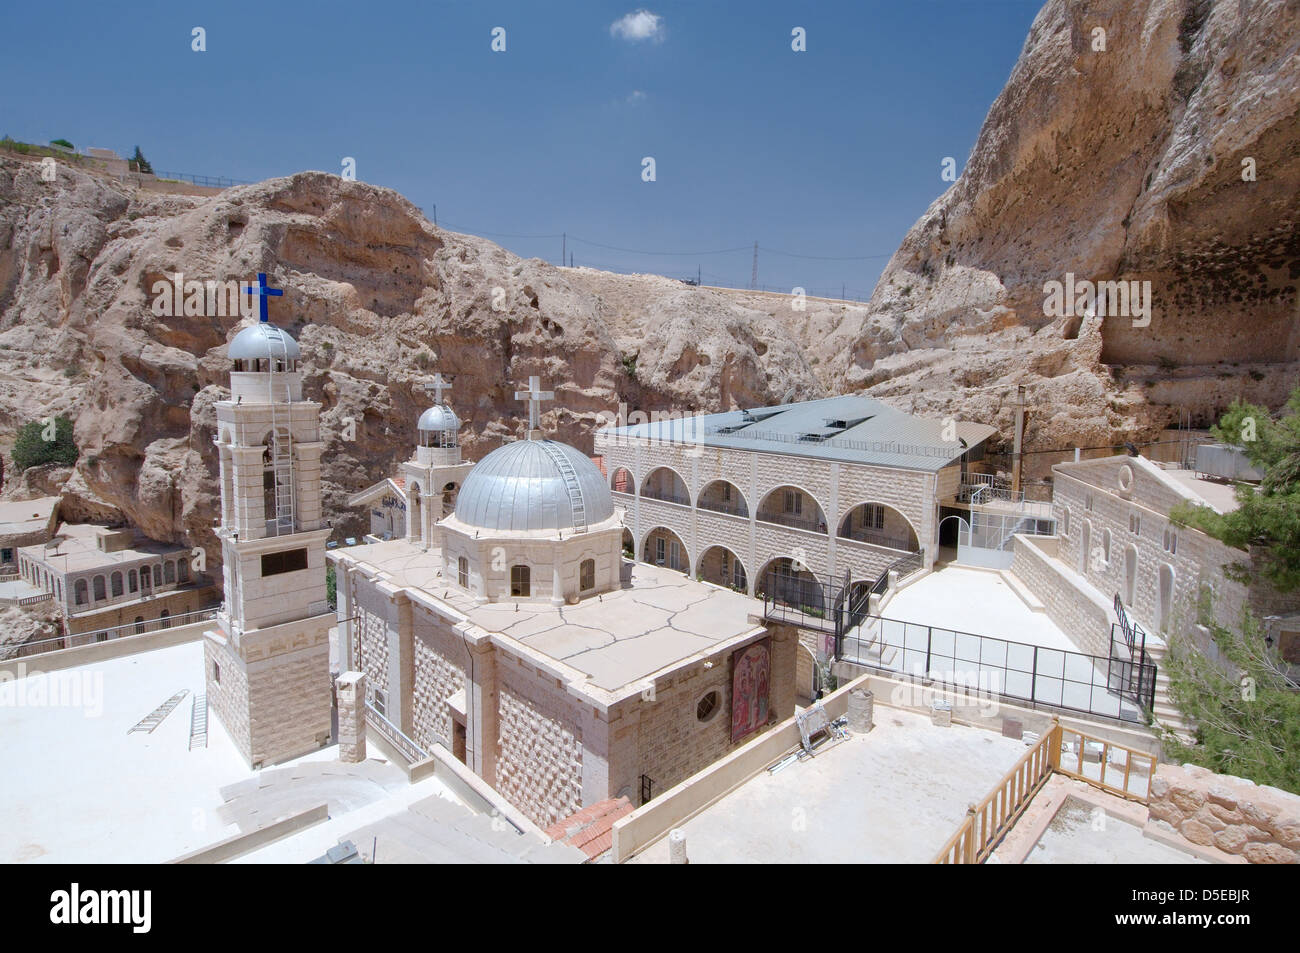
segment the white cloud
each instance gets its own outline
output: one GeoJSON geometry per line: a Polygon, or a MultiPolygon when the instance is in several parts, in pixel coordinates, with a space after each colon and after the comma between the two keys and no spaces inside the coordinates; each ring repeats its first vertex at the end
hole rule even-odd
{"type": "Polygon", "coordinates": [[[622,17],[610,25],[610,34],[633,42],[647,40],[661,41],[664,35],[663,18],[642,8],[622,17]]]}
{"type": "Polygon", "coordinates": [[[634,90],[626,97],[626,102],[634,105],[643,101],[647,98],[647,94],[643,91],[639,90],[634,90]]]}

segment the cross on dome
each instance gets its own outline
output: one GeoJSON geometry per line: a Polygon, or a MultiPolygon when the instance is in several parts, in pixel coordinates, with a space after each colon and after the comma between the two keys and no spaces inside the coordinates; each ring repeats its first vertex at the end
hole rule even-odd
{"type": "Polygon", "coordinates": [[[283,296],[283,290],[270,288],[267,283],[267,274],[258,272],[258,286],[245,288],[245,293],[258,296],[260,320],[261,323],[269,323],[268,296],[283,296]]]}
{"type": "Polygon", "coordinates": [[[529,432],[539,430],[540,402],[554,400],[554,391],[541,391],[540,378],[533,374],[529,379],[528,391],[515,391],[516,400],[529,400],[529,432]]]}

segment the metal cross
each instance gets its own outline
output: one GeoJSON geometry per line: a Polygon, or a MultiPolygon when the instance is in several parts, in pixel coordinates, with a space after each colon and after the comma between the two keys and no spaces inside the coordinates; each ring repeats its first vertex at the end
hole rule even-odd
{"type": "Polygon", "coordinates": [[[529,388],[525,391],[515,391],[516,400],[529,400],[529,430],[539,430],[540,402],[554,400],[554,391],[540,391],[540,378],[534,375],[529,377],[529,388]]]}
{"type": "Polygon", "coordinates": [[[258,273],[258,286],[246,288],[245,293],[259,296],[260,323],[269,323],[268,296],[283,296],[283,291],[279,289],[272,289],[267,284],[267,277],[265,273],[258,273]]]}

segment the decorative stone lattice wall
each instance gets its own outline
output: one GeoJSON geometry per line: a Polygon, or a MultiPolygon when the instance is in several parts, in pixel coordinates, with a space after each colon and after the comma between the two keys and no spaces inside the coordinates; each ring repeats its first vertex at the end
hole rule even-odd
{"type": "Polygon", "coordinates": [[[353,601],[355,618],[353,622],[354,644],[357,657],[356,668],[367,676],[368,689],[372,691],[377,688],[386,692],[390,690],[388,667],[388,642],[386,621],[381,616],[358,605],[353,601]]]}
{"type": "Polygon", "coordinates": [[[1188,765],[1182,767],[1163,764],[1158,767],[1151,784],[1150,815],[1152,820],[1194,844],[1215,847],[1227,853],[1241,856],[1251,863],[1274,864],[1295,864],[1300,858],[1300,796],[1232,776],[1216,774],[1204,768],[1188,765]]]}
{"type": "MultiPolygon", "coordinates": [[[[439,741],[450,747],[453,731],[453,720],[446,699],[467,686],[462,662],[452,661],[447,631],[435,624],[417,621],[413,641],[414,667],[413,740],[427,749],[439,741]]],[[[464,657],[464,648],[462,644],[460,656],[464,657]]]]}
{"type": "Polygon", "coordinates": [[[543,829],[577,812],[582,807],[582,743],[570,728],[574,713],[563,711],[558,692],[553,696],[522,687],[526,676],[509,671],[503,658],[499,696],[499,724],[496,789],[543,829]]]}

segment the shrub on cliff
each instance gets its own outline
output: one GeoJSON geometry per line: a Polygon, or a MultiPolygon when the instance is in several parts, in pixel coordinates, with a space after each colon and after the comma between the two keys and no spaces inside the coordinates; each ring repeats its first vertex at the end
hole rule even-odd
{"type": "Polygon", "coordinates": [[[14,443],[12,456],[15,467],[21,472],[35,466],[51,463],[73,465],[80,453],[74,442],[72,422],[67,417],[60,416],[50,421],[33,421],[26,424],[20,429],[14,443]]]}

